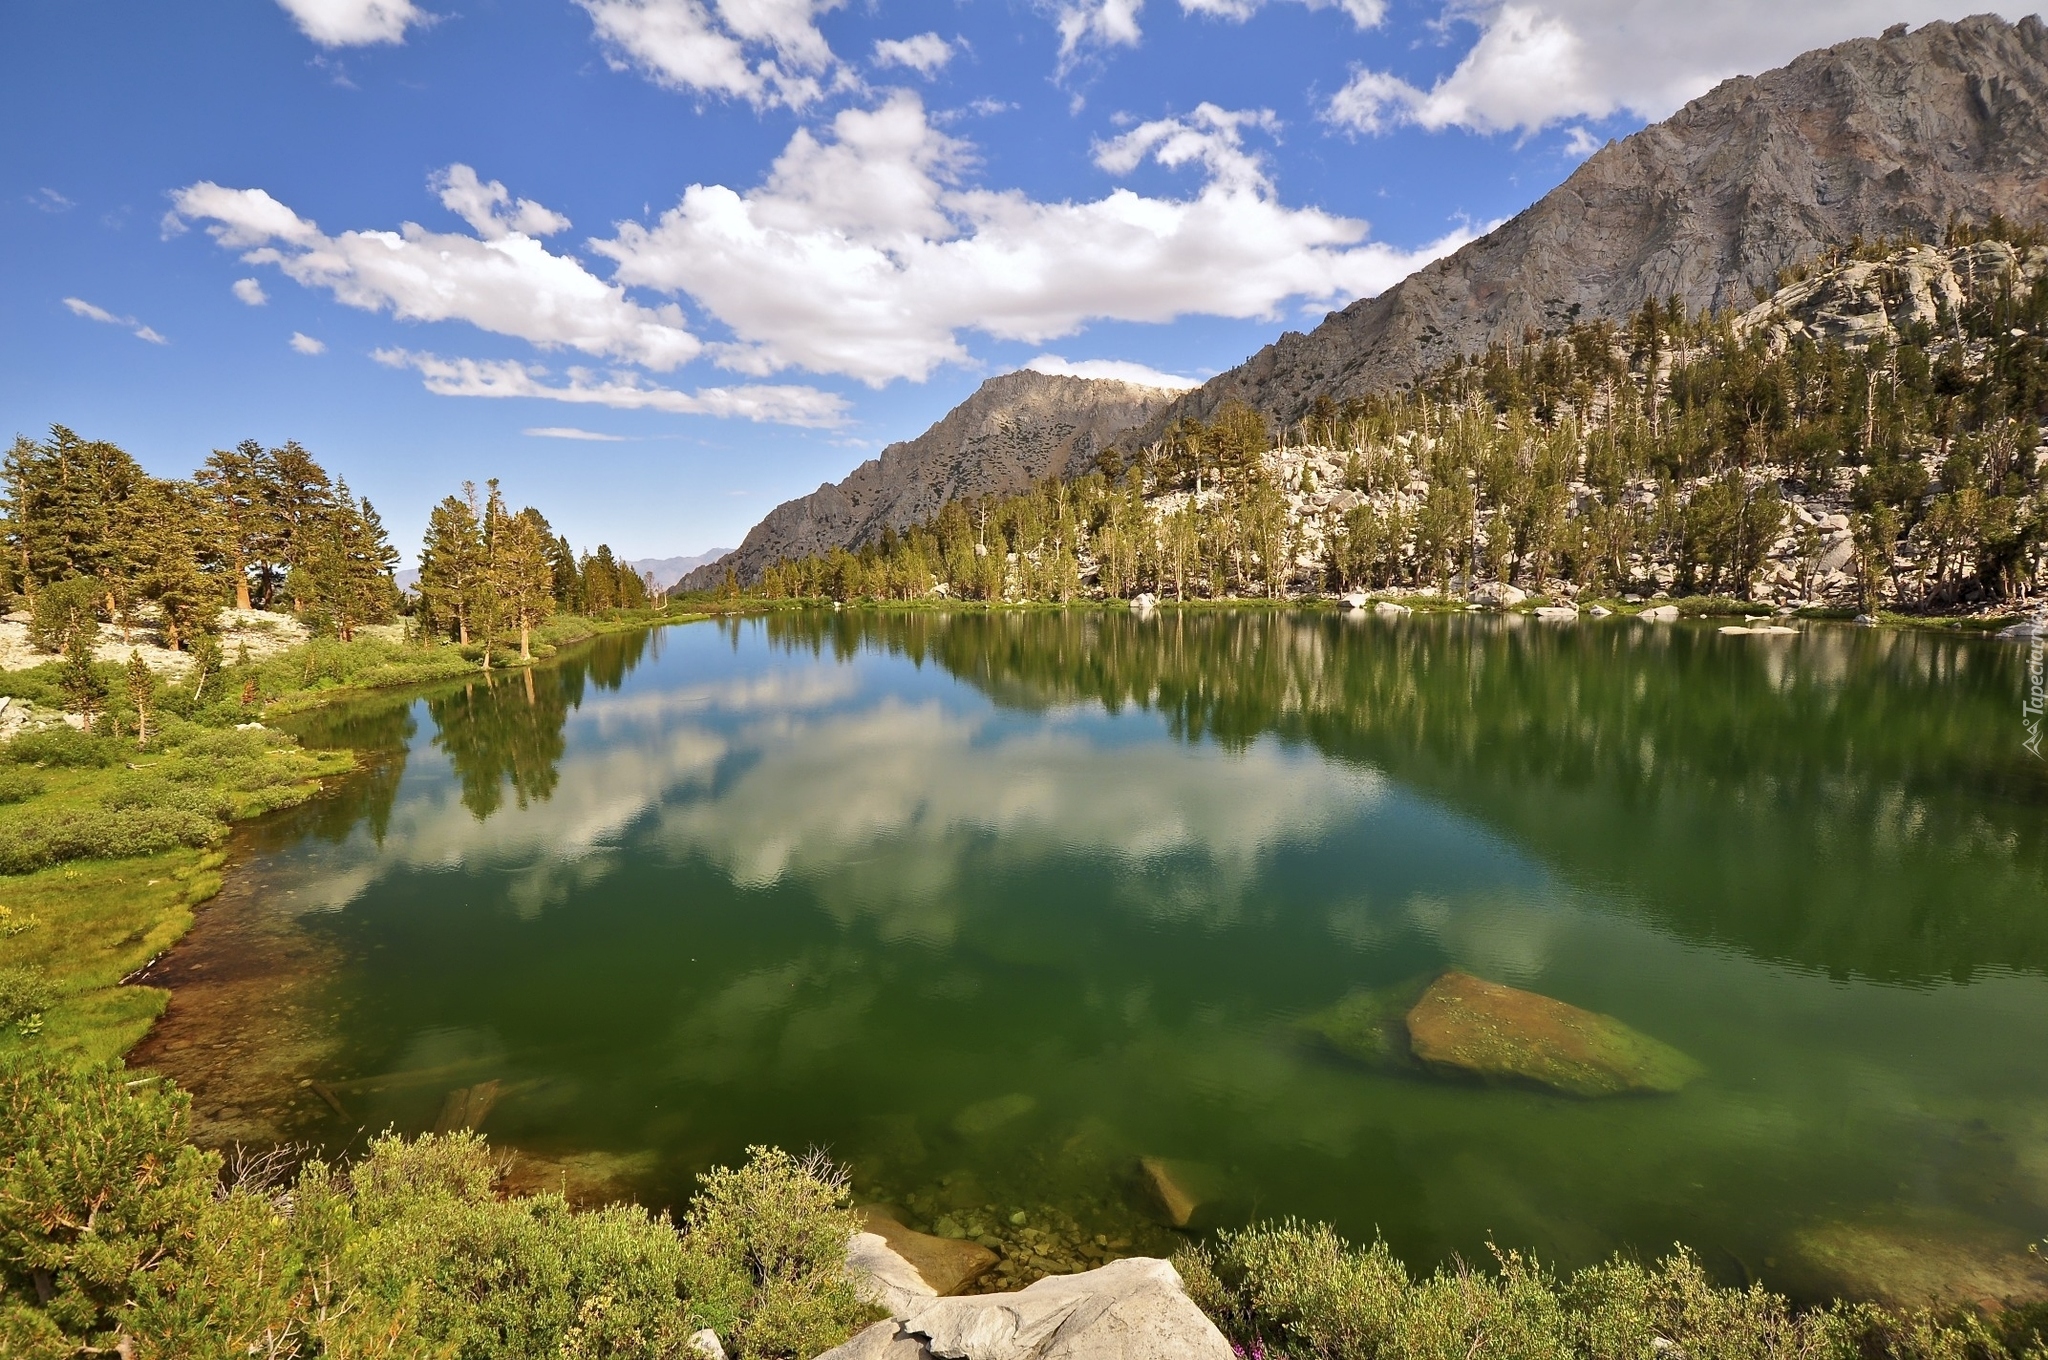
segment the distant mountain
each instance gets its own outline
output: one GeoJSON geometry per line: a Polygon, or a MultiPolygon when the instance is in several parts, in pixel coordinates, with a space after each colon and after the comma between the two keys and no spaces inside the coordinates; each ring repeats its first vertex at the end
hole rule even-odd
{"type": "Polygon", "coordinates": [[[952,499],[1019,492],[1050,475],[1076,475],[1089,469],[1117,433],[1143,423],[1170,401],[1174,393],[1130,383],[1020,371],[987,380],[972,396],[915,439],[891,445],[839,482],[778,506],[748,533],[739,549],[683,577],[684,589],[710,589],[734,571],[742,584],[755,584],[768,565],[841,546],[853,548],[879,537],[885,525],[900,530],[927,519],[952,499]]]}
{"type": "Polygon", "coordinates": [[[2013,25],[1987,14],[1808,52],[1777,71],[1728,80],[1671,117],[1598,152],[1555,190],[1496,230],[1379,295],[1331,314],[1311,334],[1287,333],[1246,362],[1183,396],[1119,441],[1131,447],[1152,441],[1178,416],[1210,417],[1227,399],[1239,398],[1279,422],[1298,419],[1324,394],[1339,402],[1408,381],[1449,359],[1578,319],[1625,319],[1649,298],[1681,297],[1690,310],[1748,307],[1787,268],[1854,237],[1940,241],[1952,216],[1982,221],[1995,212],[2024,221],[2048,221],[2048,28],[2032,15],[2013,25]]]}
{"type": "Polygon", "coordinates": [[[643,575],[652,574],[656,590],[666,590],[682,580],[690,571],[725,556],[734,550],[719,548],[692,556],[635,559],[628,564],[643,575]]]}

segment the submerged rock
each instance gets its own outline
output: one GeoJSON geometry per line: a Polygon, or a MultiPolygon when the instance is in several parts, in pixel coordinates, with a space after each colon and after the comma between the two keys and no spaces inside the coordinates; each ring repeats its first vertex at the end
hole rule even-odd
{"type": "Polygon", "coordinates": [[[955,1117],[951,1125],[957,1133],[971,1137],[987,1134],[1036,1108],[1036,1098],[1026,1093],[1012,1093],[966,1106],[955,1117]]]}
{"type": "Polygon", "coordinates": [[[818,1360],[1108,1360],[1231,1360],[1232,1348],[1217,1328],[1188,1297],[1180,1277],[1169,1262],[1153,1258],[1131,1258],[1080,1274],[1047,1277],[1015,1293],[935,1299],[894,1320],[875,1324],[818,1360]]]}
{"type": "Polygon", "coordinates": [[[1375,1067],[1392,1068],[1413,1066],[1406,1026],[1406,1014],[1430,981],[1425,976],[1388,987],[1353,992],[1336,1003],[1297,1022],[1297,1028],[1344,1057],[1375,1067]]]}
{"type": "Polygon", "coordinates": [[[1831,1223],[1801,1230],[1792,1238],[1790,1264],[1800,1283],[1834,1296],[1901,1307],[1962,1306],[1994,1313],[2005,1307],[2048,1302],[2048,1261],[2029,1253],[2017,1233],[1979,1219],[1956,1214],[1925,1214],[1886,1220],[1831,1223]]]}
{"type": "Polygon", "coordinates": [[[1139,1169],[1145,1184],[1169,1225],[1175,1228],[1186,1228],[1201,1208],[1219,1198],[1222,1178],[1214,1168],[1201,1163],[1146,1156],[1140,1158],[1139,1169]]]}
{"type": "Polygon", "coordinates": [[[888,1205],[868,1205],[855,1209],[865,1233],[880,1237],[890,1251],[908,1263],[935,1294],[947,1295],[965,1288],[997,1266],[998,1254],[975,1242],[921,1233],[902,1224],[888,1205]]]}
{"type": "Polygon", "coordinates": [[[1590,1097],[1636,1092],[1675,1093],[1700,1073],[1700,1066],[1685,1054],[1614,1019],[1550,998],[1452,971],[1438,978],[1407,1013],[1406,1028],[1412,1055],[1426,1065],[1488,1079],[1528,1082],[1569,1094],[1590,1097]]]}

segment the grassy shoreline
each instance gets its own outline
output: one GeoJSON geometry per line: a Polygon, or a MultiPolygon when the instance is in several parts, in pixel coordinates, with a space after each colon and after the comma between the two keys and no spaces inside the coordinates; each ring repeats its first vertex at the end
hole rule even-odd
{"type": "MultiPolygon", "coordinates": [[[[125,982],[186,935],[197,908],[221,890],[232,826],[318,797],[326,782],[360,767],[352,750],[310,750],[281,730],[240,730],[234,719],[257,724],[392,689],[440,683],[479,673],[481,646],[397,644],[365,638],[348,644],[318,639],[226,672],[213,683],[217,702],[195,714],[173,686],[163,686],[150,746],[55,728],[23,736],[28,748],[0,747],[0,880],[0,1056],[45,1053],[88,1063],[119,1059],[143,1039],[170,1001],[166,988],[125,982]]],[[[494,670],[551,664],[567,649],[601,636],[690,621],[701,615],[667,611],[609,617],[559,616],[537,633],[530,662],[498,650],[494,670]]],[[[60,702],[55,662],[42,667],[0,674],[0,692],[52,707],[60,702]]]]}

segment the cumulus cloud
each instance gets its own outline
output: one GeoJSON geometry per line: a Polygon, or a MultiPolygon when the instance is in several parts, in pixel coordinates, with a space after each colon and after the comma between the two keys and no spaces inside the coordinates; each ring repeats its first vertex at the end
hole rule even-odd
{"type": "Polygon", "coordinates": [[[235,281],[230,289],[237,299],[245,304],[253,307],[266,305],[268,298],[259,280],[251,276],[235,281]]]}
{"type": "Polygon", "coordinates": [[[929,77],[945,66],[953,54],[953,46],[933,31],[907,38],[878,40],[873,47],[873,62],[878,67],[901,66],[929,77]]]}
{"type": "Polygon", "coordinates": [[[565,385],[549,383],[547,369],[510,360],[453,359],[396,348],[374,350],[372,358],[387,366],[420,372],[427,390],[438,395],[495,398],[538,398],[573,404],[593,404],[619,409],[650,409],[675,414],[736,418],[814,428],[833,428],[845,423],[847,404],[840,396],[807,386],[750,384],[729,388],[713,387],[691,392],[649,384],[629,373],[596,374],[586,368],[569,368],[565,385]]]}
{"type": "Polygon", "coordinates": [[[1444,23],[1476,27],[1477,35],[1454,70],[1425,89],[1384,70],[1359,69],[1325,107],[1328,120],[1355,131],[1374,134],[1404,123],[1435,130],[1458,127],[1481,132],[1530,131],[1577,118],[1602,118],[1624,111],[1643,119],[1660,119],[1729,76],[1777,67],[1805,50],[1879,32],[1892,23],[1962,18],[1981,6],[1952,0],[1816,0],[1789,6],[1766,0],[1723,0],[1719,3],[1675,6],[1660,0],[1445,0],[1444,23]]]}
{"type": "Polygon", "coordinates": [[[308,38],[321,45],[330,47],[402,43],[408,27],[427,24],[432,18],[409,0],[279,0],[279,4],[295,21],[308,38]]]}
{"type": "Polygon", "coordinates": [[[550,426],[550,427],[526,427],[522,432],[525,436],[591,442],[626,442],[626,436],[590,431],[574,427],[550,426]]]}
{"type": "Polygon", "coordinates": [[[840,0],[678,0],[576,0],[587,13],[615,68],[637,70],[660,85],[687,92],[741,98],[758,106],[804,107],[822,97],[836,61],[816,22],[817,16],[836,7],[840,0]]]}
{"type": "Polygon", "coordinates": [[[1136,362],[1099,359],[1070,361],[1056,354],[1046,353],[1037,356],[1024,365],[1025,369],[1046,374],[1121,381],[1166,390],[1187,390],[1200,386],[1203,380],[1164,372],[1136,362]]]}
{"type": "Polygon", "coordinates": [[[1054,23],[1060,38],[1059,62],[1063,72],[1071,67],[1085,47],[1138,46],[1142,36],[1138,21],[1144,0],[1064,0],[1054,9],[1054,23]]]}
{"type": "Polygon", "coordinates": [[[455,165],[436,175],[431,183],[446,206],[469,222],[478,235],[433,232],[408,221],[397,231],[353,230],[330,236],[261,189],[231,189],[204,180],[177,192],[166,230],[177,230],[185,220],[200,221],[223,247],[241,251],[245,263],[273,265],[303,286],[326,289],[346,305],[416,321],[458,320],[547,348],[566,348],[666,371],[696,356],[702,348],[676,305],[648,308],[629,300],[620,286],[597,278],[571,257],[549,253],[533,233],[563,230],[568,220],[529,200],[513,200],[499,183],[481,183],[469,166],[455,165]]]}
{"type": "Polygon", "coordinates": [[[289,340],[289,345],[297,353],[309,356],[318,355],[324,352],[327,348],[324,342],[316,338],[294,331],[289,340]]]}
{"type": "MultiPolygon", "coordinates": [[[[1376,27],[1383,21],[1386,11],[1386,0],[1301,0],[1310,10],[1317,10],[1334,7],[1342,10],[1360,30],[1376,27]]],[[[1262,7],[1266,0],[1180,0],[1182,10],[1187,13],[1200,14],[1242,22],[1248,19],[1262,7]]]]}
{"type": "Polygon", "coordinates": [[[719,185],[694,185],[652,227],[630,222],[591,248],[615,261],[619,283],[689,296],[734,333],[710,352],[725,367],[759,376],[790,367],[845,374],[877,387],[894,378],[922,379],[939,365],[969,359],[958,334],[971,328],[999,338],[1042,344],[1099,319],[1160,322],[1191,314],[1270,319],[1292,298],[1321,303],[1376,293],[1470,237],[1464,228],[1411,252],[1368,241],[1365,222],[1281,203],[1258,155],[1243,145],[1247,131],[1274,129],[1272,115],[1202,106],[1185,118],[1148,122],[1096,148],[1098,165],[1116,175],[1148,162],[1199,171],[1204,183],[1187,198],[1151,198],[1122,188],[1094,201],[1038,202],[1020,192],[966,187],[973,150],[934,127],[915,94],[895,90],[875,109],[841,111],[825,137],[796,132],[760,187],[744,193],[719,185]]]}
{"type": "Polygon", "coordinates": [[[168,343],[166,338],[149,326],[141,323],[134,316],[119,316],[86,300],[67,296],[63,300],[65,306],[75,315],[101,323],[115,325],[129,329],[134,336],[153,344],[163,345],[168,343]]]}

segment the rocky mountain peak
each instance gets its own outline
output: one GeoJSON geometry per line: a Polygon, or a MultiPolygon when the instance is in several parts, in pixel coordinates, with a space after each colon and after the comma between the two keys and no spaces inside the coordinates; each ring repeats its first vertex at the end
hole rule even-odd
{"type": "Polygon", "coordinates": [[[1024,370],[988,379],[975,393],[917,438],[890,445],[839,482],[778,506],[750,531],[739,549],[689,574],[681,589],[711,589],[730,572],[751,585],[770,564],[842,547],[856,548],[879,537],[885,527],[901,530],[930,518],[950,500],[1015,494],[1052,475],[1073,476],[1090,470],[1118,433],[1145,422],[1172,400],[1172,392],[1119,381],[1081,378],[1024,370]]]}
{"type": "Polygon", "coordinates": [[[1227,400],[1242,399],[1275,420],[1293,420],[1323,394],[1339,401],[1406,382],[1454,357],[1576,320],[1623,319],[1649,298],[1680,297],[1691,311],[1746,308],[1787,269],[1854,238],[1939,241],[1952,219],[2048,220],[2048,27],[2032,15],[2014,24],[1985,15],[1821,48],[1761,76],[1731,78],[1661,122],[1599,150],[1555,190],[1497,229],[1379,295],[1334,312],[1310,334],[1288,333],[1246,362],[1174,402],[1123,442],[1149,443],[1177,416],[1207,419],[1227,400]]]}

